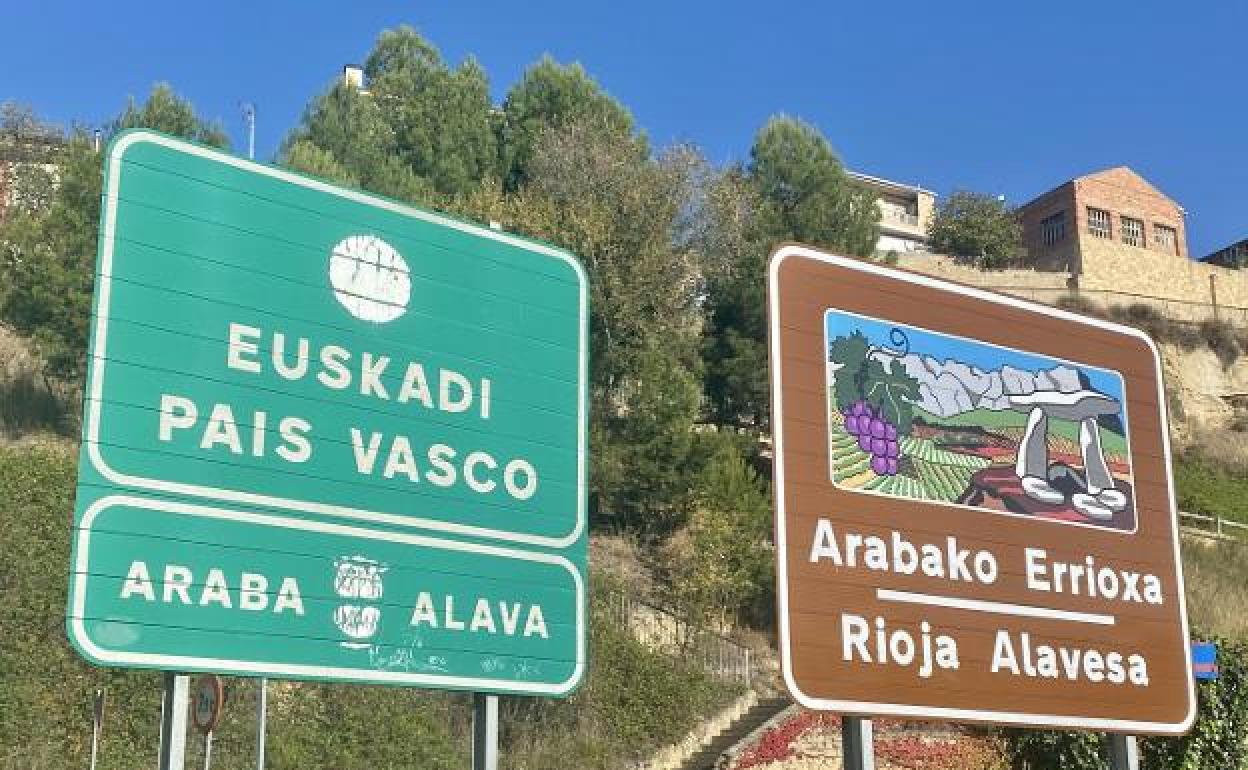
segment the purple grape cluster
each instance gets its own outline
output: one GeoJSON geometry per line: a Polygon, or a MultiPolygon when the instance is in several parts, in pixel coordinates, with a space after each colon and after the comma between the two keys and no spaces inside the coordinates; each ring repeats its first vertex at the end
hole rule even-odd
{"type": "Polygon", "coordinates": [[[897,474],[900,453],[896,426],[881,415],[866,401],[860,400],[853,403],[844,414],[845,429],[851,435],[857,437],[859,448],[871,455],[871,468],[877,475],[890,476],[897,474]]]}

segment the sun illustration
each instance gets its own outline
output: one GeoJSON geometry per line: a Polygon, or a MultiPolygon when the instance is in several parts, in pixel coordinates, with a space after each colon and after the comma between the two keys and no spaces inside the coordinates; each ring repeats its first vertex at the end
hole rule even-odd
{"type": "Polygon", "coordinates": [[[400,253],[382,239],[370,235],[353,235],[342,240],[333,248],[329,263],[329,278],[337,299],[355,318],[376,323],[386,323],[401,317],[406,310],[410,297],[411,283],[408,265],[400,253]]]}

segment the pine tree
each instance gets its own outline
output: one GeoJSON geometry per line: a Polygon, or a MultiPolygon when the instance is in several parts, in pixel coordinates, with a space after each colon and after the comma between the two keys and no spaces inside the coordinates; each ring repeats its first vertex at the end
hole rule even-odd
{"type": "Polygon", "coordinates": [[[469,59],[454,70],[446,66],[438,51],[410,26],[382,32],[363,66],[368,85],[365,91],[338,81],[308,106],[300,124],[286,140],[281,159],[289,166],[314,174],[319,169],[341,170],[341,178],[354,180],[370,191],[413,202],[435,204],[449,197],[466,195],[495,174],[498,154],[485,73],[475,60],[469,59]],[[307,145],[318,147],[324,154],[312,156],[307,145]]]}
{"type": "Polygon", "coordinates": [[[544,132],[575,124],[586,130],[600,131],[621,138],[633,137],[634,126],[631,114],[596,83],[577,62],[564,67],[547,55],[525,72],[523,77],[509,92],[502,108],[502,120],[499,128],[500,174],[508,190],[515,190],[528,180],[535,146],[544,132]]]}

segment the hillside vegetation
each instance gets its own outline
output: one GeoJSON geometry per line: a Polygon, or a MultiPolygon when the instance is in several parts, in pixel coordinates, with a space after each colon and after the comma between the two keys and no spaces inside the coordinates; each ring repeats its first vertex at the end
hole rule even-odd
{"type": "MultiPolygon", "coordinates": [[[[156,758],[161,684],[160,673],[98,668],[85,664],[67,644],[64,620],[76,463],[64,448],[0,449],[0,486],[6,498],[0,512],[0,682],[0,769],[86,767],[90,741],[92,693],[104,687],[107,699],[100,769],[149,768],[156,758]]],[[[595,612],[591,625],[590,668],[583,686],[567,700],[504,698],[501,707],[506,767],[528,770],[619,767],[681,737],[704,716],[738,693],[736,688],[715,682],[698,669],[646,648],[607,614],[595,612]]],[[[469,760],[470,702],[468,695],[403,688],[275,682],[271,685],[267,766],[276,770],[315,768],[463,768],[469,760]]],[[[251,680],[226,678],[227,707],[214,743],[213,767],[222,769],[254,767],[254,686],[251,680]]],[[[198,741],[191,739],[188,766],[197,766],[198,741]]]]}
{"type": "Polygon", "coordinates": [[[1248,478],[1226,467],[1193,455],[1176,458],[1173,464],[1178,508],[1183,511],[1222,518],[1248,524],[1248,478]]]}

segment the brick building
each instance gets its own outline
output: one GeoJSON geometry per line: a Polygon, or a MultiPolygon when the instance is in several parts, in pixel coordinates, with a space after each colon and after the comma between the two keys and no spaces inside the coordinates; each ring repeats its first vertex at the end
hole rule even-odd
{"type": "Polygon", "coordinates": [[[1023,241],[1030,267],[1043,270],[1068,271],[1075,276],[1083,275],[1085,263],[1092,257],[1103,263],[1108,258],[1128,270],[1134,259],[1151,262],[1156,255],[1165,255],[1184,261],[1188,258],[1184,209],[1128,167],[1120,166],[1075,178],[1021,206],[1018,211],[1023,231],[1023,241]]]}

